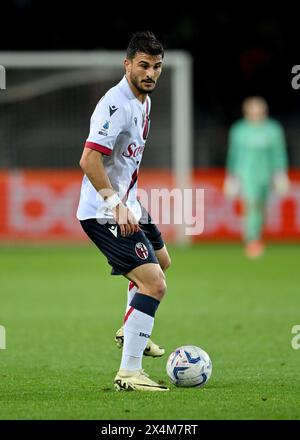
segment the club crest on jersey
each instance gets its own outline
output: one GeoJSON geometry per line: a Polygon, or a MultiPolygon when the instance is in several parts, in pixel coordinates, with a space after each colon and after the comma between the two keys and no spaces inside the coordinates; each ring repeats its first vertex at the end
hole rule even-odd
{"type": "Polygon", "coordinates": [[[134,158],[143,153],[145,147],[143,146],[138,146],[134,143],[130,143],[132,144],[129,144],[125,152],[124,152],[121,154],[125,157],[131,158],[132,157],[134,158]]]}
{"type": "Polygon", "coordinates": [[[107,120],[103,120],[105,121],[102,121],[100,125],[101,125],[101,128],[99,132],[98,133],[104,136],[107,136],[110,128],[111,128],[111,121],[107,120]]]}
{"type": "Polygon", "coordinates": [[[145,244],[141,242],[140,242],[135,245],[135,251],[137,255],[140,259],[144,260],[148,258],[148,250],[145,244]]]}

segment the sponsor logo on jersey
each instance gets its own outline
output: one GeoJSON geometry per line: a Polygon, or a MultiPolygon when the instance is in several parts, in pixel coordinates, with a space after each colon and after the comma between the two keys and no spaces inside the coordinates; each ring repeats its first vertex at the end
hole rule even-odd
{"type": "Polygon", "coordinates": [[[109,106],[110,117],[119,109],[114,106],[109,106]]]}
{"type": "Polygon", "coordinates": [[[134,158],[143,153],[145,147],[143,146],[138,146],[134,143],[130,143],[132,144],[129,144],[125,152],[122,153],[123,156],[129,158],[134,157],[134,158]]]}
{"type": "Polygon", "coordinates": [[[148,250],[145,244],[141,242],[140,242],[135,245],[135,251],[137,255],[140,259],[144,260],[148,258],[148,250]]]}

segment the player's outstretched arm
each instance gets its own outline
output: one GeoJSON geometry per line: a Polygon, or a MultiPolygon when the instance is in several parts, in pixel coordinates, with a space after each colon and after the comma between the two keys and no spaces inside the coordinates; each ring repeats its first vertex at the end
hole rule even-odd
{"type": "Polygon", "coordinates": [[[108,206],[112,209],[116,222],[120,225],[121,235],[126,236],[132,234],[138,230],[138,225],[131,211],[121,202],[112,186],[103,164],[102,157],[102,153],[85,147],[79,163],[81,168],[97,191],[108,204],[108,206]],[[109,202],[113,202],[114,200],[116,201],[110,207],[109,202]]]}

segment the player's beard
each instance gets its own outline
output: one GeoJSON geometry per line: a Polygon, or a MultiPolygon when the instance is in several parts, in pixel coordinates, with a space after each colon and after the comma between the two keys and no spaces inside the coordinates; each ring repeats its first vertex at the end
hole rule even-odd
{"type": "Polygon", "coordinates": [[[141,81],[139,82],[137,78],[133,75],[131,75],[130,78],[131,82],[138,91],[139,93],[144,94],[151,94],[153,91],[155,87],[155,83],[153,82],[154,83],[154,87],[151,89],[146,89],[141,86],[143,86],[143,82],[141,81]]]}

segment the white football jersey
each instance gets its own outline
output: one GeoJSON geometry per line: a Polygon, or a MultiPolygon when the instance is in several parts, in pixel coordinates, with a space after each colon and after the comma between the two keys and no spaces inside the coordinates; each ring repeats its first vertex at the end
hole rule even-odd
{"type": "MultiPolygon", "coordinates": [[[[133,213],[138,221],[141,216],[141,208],[137,198],[137,185],[138,173],[150,126],[149,114],[151,102],[148,96],[143,104],[137,99],[131,90],[127,80],[125,76],[115,87],[110,89],[98,103],[91,117],[90,132],[84,147],[97,150],[103,153],[103,163],[108,176],[113,187],[123,202],[133,213]]],[[[113,218],[112,211],[104,207],[103,199],[98,193],[86,175],[84,175],[81,188],[80,199],[76,217],[80,220],[92,218],[113,218]]]]}

